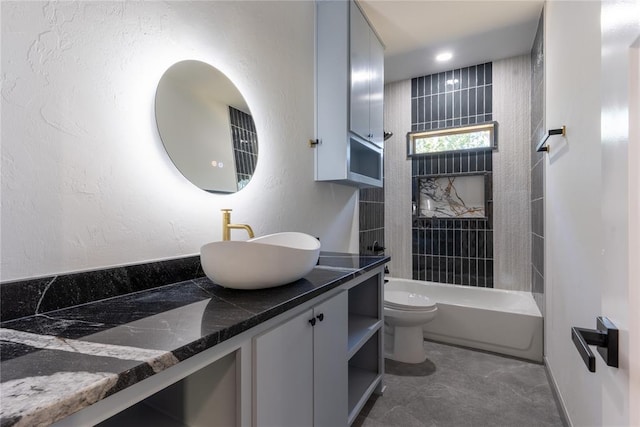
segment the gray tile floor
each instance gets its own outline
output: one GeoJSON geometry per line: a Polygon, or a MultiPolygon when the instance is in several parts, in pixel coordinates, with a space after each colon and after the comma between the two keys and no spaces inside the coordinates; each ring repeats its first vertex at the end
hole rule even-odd
{"type": "Polygon", "coordinates": [[[543,365],[487,353],[433,342],[424,341],[428,357],[425,363],[414,365],[385,360],[385,382],[387,387],[383,396],[372,396],[354,423],[353,427],[406,426],[487,426],[522,427],[563,426],[543,365]]]}

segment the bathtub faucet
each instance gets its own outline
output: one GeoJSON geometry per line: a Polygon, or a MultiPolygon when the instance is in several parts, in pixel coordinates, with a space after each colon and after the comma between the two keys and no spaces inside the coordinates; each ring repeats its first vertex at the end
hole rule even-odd
{"type": "Polygon", "coordinates": [[[385,249],[385,247],[380,246],[377,240],[375,241],[374,241],[372,245],[366,247],[366,249],[372,252],[372,254],[377,255],[384,251],[385,249]]]}

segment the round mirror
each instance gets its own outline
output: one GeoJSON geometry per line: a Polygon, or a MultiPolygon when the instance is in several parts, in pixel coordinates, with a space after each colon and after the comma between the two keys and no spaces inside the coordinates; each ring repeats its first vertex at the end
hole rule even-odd
{"type": "Polygon", "coordinates": [[[158,85],[155,102],[156,122],[162,142],[172,161],[181,173],[194,184],[205,191],[217,193],[233,193],[243,188],[251,179],[257,162],[258,144],[254,122],[249,109],[242,95],[232,82],[221,72],[209,64],[193,60],[186,60],[174,64],[163,75],[158,85]]]}

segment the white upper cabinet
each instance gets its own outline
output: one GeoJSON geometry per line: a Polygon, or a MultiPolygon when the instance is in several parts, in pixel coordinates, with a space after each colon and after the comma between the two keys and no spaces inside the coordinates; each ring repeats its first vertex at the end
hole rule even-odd
{"type": "Polygon", "coordinates": [[[384,140],[383,114],[384,84],[384,49],[374,32],[370,33],[370,59],[372,66],[370,72],[369,105],[369,109],[371,140],[378,145],[382,145],[384,140]]]}
{"type": "Polygon", "coordinates": [[[349,0],[329,1],[319,0],[317,4],[317,140],[315,162],[315,176],[317,181],[329,181],[358,186],[382,186],[382,166],[384,67],[383,46],[356,3],[349,0]]]}
{"type": "Polygon", "coordinates": [[[356,4],[352,2],[350,6],[350,60],[351,82],[350,105],[350,131],[366,140],[381,145],[383,141],[383,92],[384,88],[383,71],[384,66],[383,47],[356,4]]]}

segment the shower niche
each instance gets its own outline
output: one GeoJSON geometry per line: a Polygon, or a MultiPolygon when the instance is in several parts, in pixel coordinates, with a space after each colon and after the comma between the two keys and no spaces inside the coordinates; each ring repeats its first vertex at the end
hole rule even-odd
{"type": "Polygon", "coordinates": [[[458,174],[416,176],[417,201],[414,215],[420,218],[482,219],[488,217],[492,191],[491,186],[491,173],[458,174]]]}

